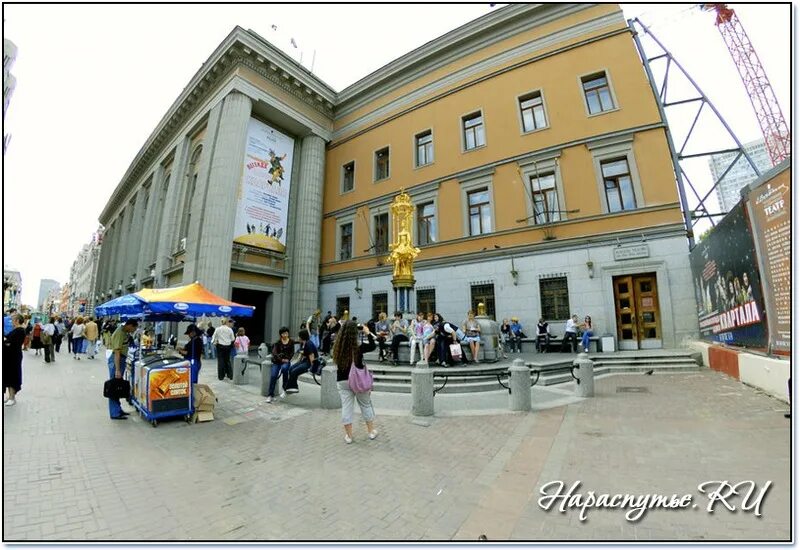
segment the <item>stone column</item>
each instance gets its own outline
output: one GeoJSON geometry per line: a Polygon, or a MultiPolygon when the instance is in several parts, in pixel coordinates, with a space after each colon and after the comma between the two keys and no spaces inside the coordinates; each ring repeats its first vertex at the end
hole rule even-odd
{"type": "MultiPolygon", "coordinates": [[[[144,229],[144,216],[145,200],[148,190],[142,186],[137,193],[133,209],[131,216],[128,246],[125,247],[126,255],[124,266],[124,287],[126,287],[130,281],[132,275],[136,275],[139,260],[141,243],[144,239],[143,231],[144,229]]],[[[137,276],[137,284],[135,285],[134,292],[139,289],[140,280],[137,276]]]]}
{"type": "MultiPolygon", "coordinates": [[[[194,194],[188,207],[192,209],[192,214],[187,232],[187,240],[185,262],[183,276],[183,283],[188,284],[198,280],[196,271],[200,253],[201,234],[206,227],[205,214],[208,202],[208,185],[211,167],[211,162],[219,132],[224,100],[220,101],[210,112],[203,141],[194,194]]],[[[192,158],[187,157],[187,169],[192,158]]],[[[187,185],[192,184],[187,179],[187,185]]],[[[189,151],[190,156],[194,151],[189,151]]],[[[187,178],[192,178],[190,173],[187,178]]]]}
{"type": "Polygon", "coordinates": [[[531,407],[531,389],[530,368],[525,365],[523,359],[515,359],[509,370],[510,374],[509,385],[510,390],[509,399],[510,410],[515,411],[530,411],[531,407]]]}
{"type": "Polygon", "coordinates": [[[323,138],[312,134],[304,138],[302,142],[299,184],[296,209],[296,222],[292,228],[295,232],[294,241],[295,245],[289,254],[292,258],[291,264],[292,268],[291,305],[292,316],[291,327],[298,327],[318,307],[319,277],[319,267],[321,243],[322,208],[325,160],[325,142],[323,138]]]}
{"type": "Polygon", "coordinates": [[[131,215],[130,213],[131,209],[129,204],[120,213],[117,219],[119,226],[119,232],[116,238],[116,243],[114,253],[114,261],[110,286],[113,289],[112,294],[116,296],[119,283],[123,279],[122,274],[124,270],[125,248],[128,244],[130,224],[129,222],[131,215]]]}
{"type": "Polygon", "coordinates": [[[175,241],[176,237],[175,233],[180,214],[177,210],[177,205],[185,175],[185,166],[190,140],[185,136],[177,147],[170,174],[169,186],[163,207],[162,221],[156,246],[156,288],[165,286],[166,281],[162,274],[163,270],[171,266],[171,257],[176,245],[175,241]]]}
{"type": "Polygon", "coordinates": [[[155,171],[151,176],[151,183],[149,187],[149,199],[147,203],[144,220],[144,225],[136,270],[137,276],[137,280],[140,281],[150,275],[149,266],[153,261],[153,246],[158,236],[159,227],[156,227],[157,214],[163,182],[163,168],[159,164],[155,171]]]}
{"type": "Polygon", "coordinates": [[[230,267],[230,260],[236,211],[236,191],[242,174],[247,128],[251,113],[252,103],[248,97],[234,90],[224,100],[218,134],[214,147],[209,176],[206,202],[209,206],[203,214],[205,226],[200,236],[196,274],[196,280],[200,281],[212,292],[224,297],[229,297],[230,267]]]}
{"type": "Polygon", "coordinates": [[[110,261],[111,245],[111,239],[114,235],[110,226],[104,229],[102,239],[99,259],[98,276],[95,282],[95,286],[94,290],[95,294],[99,294],[104,293],[107,289],[107,274],[110,261]]]}

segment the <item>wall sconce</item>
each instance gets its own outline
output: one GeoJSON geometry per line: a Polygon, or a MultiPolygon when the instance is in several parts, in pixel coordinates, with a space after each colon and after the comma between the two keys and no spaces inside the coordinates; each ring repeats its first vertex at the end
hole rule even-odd
{"type": "Polygon", "coordinates": [[[359,298],[359,300],[362,296],[363,292],[363,288],[360,287],[359,278],[357,278],[356,281],[355,285],[355,289],[354,289],[359,298]]]}
{"type": "Polygon", "coordinates": [[[588,270],[588,274],[590,279],[594,277],[594,266],[593,261],[590,260],[586,262],[586,265],[588,270]]]}
{"type": "Polygon", "coordinates": [[[515,287],[518,283],[518,279],[519,273],[515,268],[514,262],[514,258],[512,256],[511,261],[511,269],[510,274],[512,278],[512,282],[515,287]]]}
{"type": "Polygon", "coordinates": [[[123,282],[121,279],[118,285],[117,290],[118,292],[122,292],[123,288],[123,282]]]}

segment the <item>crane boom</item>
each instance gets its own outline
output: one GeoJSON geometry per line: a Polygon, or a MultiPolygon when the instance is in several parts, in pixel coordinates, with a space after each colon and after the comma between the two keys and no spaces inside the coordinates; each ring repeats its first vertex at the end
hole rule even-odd
{"type": "Polygon", "coordinates": [[[742,24],[734,10],[725,4],[701,4],[703,9],[716,11],[716,24],[736,66],[749,97],[765,140],[767,150],[774,166],[791,156],[791,135],[776,96],[758,56],[742,24]]]}

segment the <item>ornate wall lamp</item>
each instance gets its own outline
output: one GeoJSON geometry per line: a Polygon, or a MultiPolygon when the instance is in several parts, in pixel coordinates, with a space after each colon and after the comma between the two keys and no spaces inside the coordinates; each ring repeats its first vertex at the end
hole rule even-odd
{"type": "Polygon", "coordinates": [[[358,296],[359,300],[361,297],[362,299],[363,289],[360,285],[359,278],[357,277],[354,290],[358,296]]]}
{"type": "Polygon", "coordinates": [[[588,275],[590,279],[594,278],[594,273],[595,275],[594,268],[594,264],[592,260],[587,260],[586,264],[588,271],[588,275]]]}
{"type": "Polygon", "coordinates": [[[512,256],[511,261],[511,267],[510,274],[512,278],[512,282],[514,286],[518,286],[518,279],[519,273],[515,268],[514,259],[512,256]]]}

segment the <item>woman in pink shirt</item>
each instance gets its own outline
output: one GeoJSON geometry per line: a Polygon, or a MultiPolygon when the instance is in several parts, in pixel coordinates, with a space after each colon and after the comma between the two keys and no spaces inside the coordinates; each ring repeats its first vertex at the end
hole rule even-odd
{"type": "Polygon", "coordinates": [[[237,330],[237,335],[234,342],[235,349],[237,354],[247,355],[249,351],[250,342],[249,338],[245,334],[245,330],[242,326],[237,330]]]}

